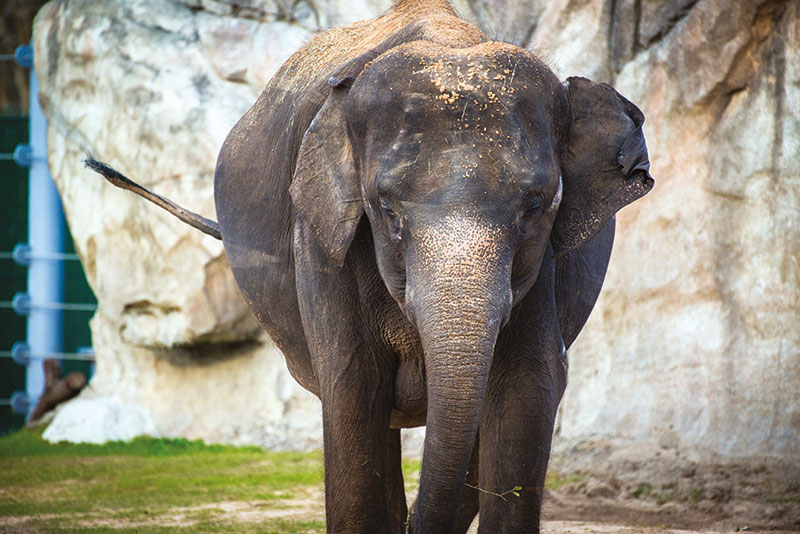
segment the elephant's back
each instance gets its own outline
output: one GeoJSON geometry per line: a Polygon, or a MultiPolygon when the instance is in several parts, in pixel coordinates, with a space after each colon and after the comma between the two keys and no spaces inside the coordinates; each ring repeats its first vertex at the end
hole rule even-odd
{"type": "Polygon", "coordinates": [[[365,31],[366,21],[348,27],[333,29],[319,36],[293,54],[272,78],[252,107],[246,112],[229,133],[220,151],[215,174],[215,198],[217,215],[232,268],[252,262],[248,257],[256,249],[268,255],[270,261],[286,261],[290,259],[288,243],[291,218],[291,202],[288,191],[296,161],[297,152],[304,133],[327,96],[326,74],[358,53],[355,48],[356,36],[365,31]],[[350,46],[334,47],[337,38],[350,46]]]}
{"type": "Polygon", "coordinates": [[[313,375],[297,303],[292,245],[293,209],[288,190],[294,170],[298,149],[305,131],[327,96],[326,73],[333,69],[340,58],[347,58],[349,53],[329,54],[324,62],[313,64],[306,51],[322,46],[318,40],[329,46],[338,35],[350,42],[361,23],[353,27],[333,30],[319,37],[295,53],[274,76],[255,103],[233,127],[220,151],[215,172],[215,205],[227,257],[240,290],[261,324],[287,357],[287,363],[292,374],[306,389],[317,392],[316,380],[313,375]]]}

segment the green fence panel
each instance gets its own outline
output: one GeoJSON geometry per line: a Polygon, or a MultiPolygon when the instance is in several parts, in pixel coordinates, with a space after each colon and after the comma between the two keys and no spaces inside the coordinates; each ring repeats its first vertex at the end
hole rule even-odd
{"type": "MultiPolygon", "coordinates": [[[[0,252],[10,252],[16,244],[27,241],[28,169],[17,166],[13,160],[0,158],[0,252]]],[[[79,348],[91,346],[91,336],[88,323],[92,312],[78,311],[65,311],[63,327],[63,352],[76,352],[79,348]]],[[[64,301],[70,303],[96,303],[95,298],[86,280],[81,264],[76,261],[67,261],[65,265],[64,301]]],[[[11,154],[19,143],[28,143],[28,116],[0,116],[0,154],[11,154]]],[[[27,270],[8,259],[0,259],[0,301],[10,301],[15,293],[26,290],[27,280],[27,270]]],[[[0,308],[0,351],[8,351],[15,342],[25,340],[26,334],[25,318],[17,315],[10,308],[0,308]]],[[[0,358],[0,399],[9,399],[15,390],[25,391],[25,369],[8,358],[0,358]]],[[[24,423],[24,417],[14,413],[9,406],[0,405],[0,436],[21,427],[24,423]]],[[[73,371],[79,371],[90,377],[93,364],[83,361],[62,361],[63,374],[73,371]]],[[[72,238],[67,230],[65,242],[65,252],[72,253],[74,249],[72,238]]]]}
{"type": "MultiPolygon", "coordinates": [[[[28,188],[27,169],[18,166],[12,159],[0,159],[0,242],[0,251],[9,253],[18,242],[27,242],[27,214],[28,188]]],[[[28,142],[28,118],[24,116],[0,117],[0,153],[11,154],[18,144],[28,142]]],[[[0,301],[10,301],[14,294],[26,290],[27,270],[8,259],[0,259],[0,301]]],[[[9,350],[14,342],[24,340],[26,333],[25,318],[17,315],[10,308],[0,308],[0,350],[9,350]]],[[[0,398],[8,399],[15,390],[25,390],[25,369],[8,358],[0,358],[0,398]]],[[[10,406],[4,405],[0,407],[0,436],[12,430],[24,425],[24,417],[13,412],[10,406]]]]}

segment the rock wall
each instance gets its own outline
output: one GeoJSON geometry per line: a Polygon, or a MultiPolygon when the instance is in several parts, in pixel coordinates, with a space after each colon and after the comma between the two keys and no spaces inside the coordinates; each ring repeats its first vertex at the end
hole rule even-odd
{"type": "Polygon", "coordinates": [[[700,459],[758,457],[800,458],[800,192],[800,4],[787,1],[653,1],[610,3],[615,9],[598,12],[596,2],[571,10],[552,2],[541,20],[552,20],[533,40],[533,46],[553,51],[551,56],[561,70],[606,79],[643,109],[656,187],[648,197],[621,212],[619,232],[603,292],[586,328],[571,350],[570,384],[562,408],[558,436],[565,442],[593,435],[687,451],[700,459]],[[558,46],[560,36],[573,20],[598,21],[585,54],[575,48],[584,44],[558,46]]]}
{"type": "MultiPolygon", "coordinates": [[[[619,215],[617,240],[603,293],[587,326],[570,351],[570,382],[559,418],[556,442],[564,452],[613,442],[669,449],[700,460],[753,457],[800,458],[800,132],[800,55],[800,5],[789,0],[499,0],[493,3],[458,0],[457,9],[496,38],[516,41],[538,52],[560,76],[582,75],[611,83],[644,110],[656,190],[619,215]]],[[[125,192],[113,189],[80,165],[87,151],[185,206],[212,216],[212,172],[217,151],[227,132],[283,60],[320,29],[380,14],[389,1],[175,0],[53,1],[38,14],[35,33],[36,65],[49,124],[50,164],[63,196],[70,227],[100,307],[92,323],[98,370],[88,391],[61,411],[47,432],[51,438],[80,437],[82,402],[104,407],[89,412],[107,428],[122,415],[138,422],[140,432],[301,448],[318,439],[318,406],[288,378],[280,355],[262,335],[235,289],[220,245],[125,192]]]]}

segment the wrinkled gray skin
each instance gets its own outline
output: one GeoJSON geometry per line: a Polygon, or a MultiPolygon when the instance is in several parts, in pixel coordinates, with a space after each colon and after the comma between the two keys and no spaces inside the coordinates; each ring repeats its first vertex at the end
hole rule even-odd
{"type": "Polygon", "coordinates": [[[609,87],[576,77],[562,84],[543,63],[519,47],[490,41],[476,28],[457,19],[445,0],[401,0],[385,17],[332,30],[303,47],[278,72],[256,103],[232,130],[219,156],[214,187],[220,231],[237,283],[263,326],[281,348],[293,377],[321,399],[323,412],[327,527],[329,532],[402,532],[435,533],[464,532],[480,510],[480,532],[538,532],[540,506],[555,414],[567,381],[566,351],[586,321],[602,286],[614,236],[614,213],[652,188],[640,110],[609,87]],[[427,424],[419,497],[408,513],[400,468],[400,428],[427,424]]]}
{"type": "MultiPolygon", "coordinates": [[[[408,518],[411,531],[425,533],[464,532],[480,508],[482,532],[536,532],[556,409],[566,384],[566,347],[581,328],[599,292],[613,241],[613,214],[651,188],[640,111],[610,88],[579,78],[562,84],[543,63],[518,47],[493,42],[439,8],[439,15],[417,13],[388,29],[378,42],[351,58],[332,59],[324,43],[311,43],[280,71],[253,108],[232,131],[220,155],[216,178],[216,201],[222,235],[237,281],[266,329],[283,350],[293,376],[322,400],[328,532],[402,532],[408,518]],[[408,515],[400,470],[399,427],[428,424],[418,500],[408,515]],[[305,61],[315,65],[322,59],[327,65],[309,75],[305,61]],[[497,498],[515,487],[520,497],[497,498]]],[[[380,34],[381,20],[353,34],[380,34]]],[[[399,4],[390,17],[414,4],[399,4]]]]}

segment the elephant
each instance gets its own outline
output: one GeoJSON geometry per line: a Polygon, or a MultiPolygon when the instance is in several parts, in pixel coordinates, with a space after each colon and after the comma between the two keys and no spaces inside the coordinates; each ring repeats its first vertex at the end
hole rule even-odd
{"type": "Polygon", "coordinates": [[[556,411],[567,383],[567,350],[583,327],[598,297],[608,265],[615,232],[615,213],[653,188],[640,110],[608,85],[574,76],[562,83],[542,61],[521,47],[489,39],[480,29],[459,19],[446,0],[398,0],[383,17],[327,31],[308,43],[287,60],[225,140],[218,157],[214,182],[217,223],[175,205],[95,160],[86,161],[115,184],[137,192],[210,235],[221,238],[237,284],[264,329],[282,351],[292,377],[322,401],[327,532],[341,533],[462,533],[480,513],[479,532],[537,532],[556,411]],[[417,500],[407,507],[401,470],[400,429],[427,425],[417,500]]]}

